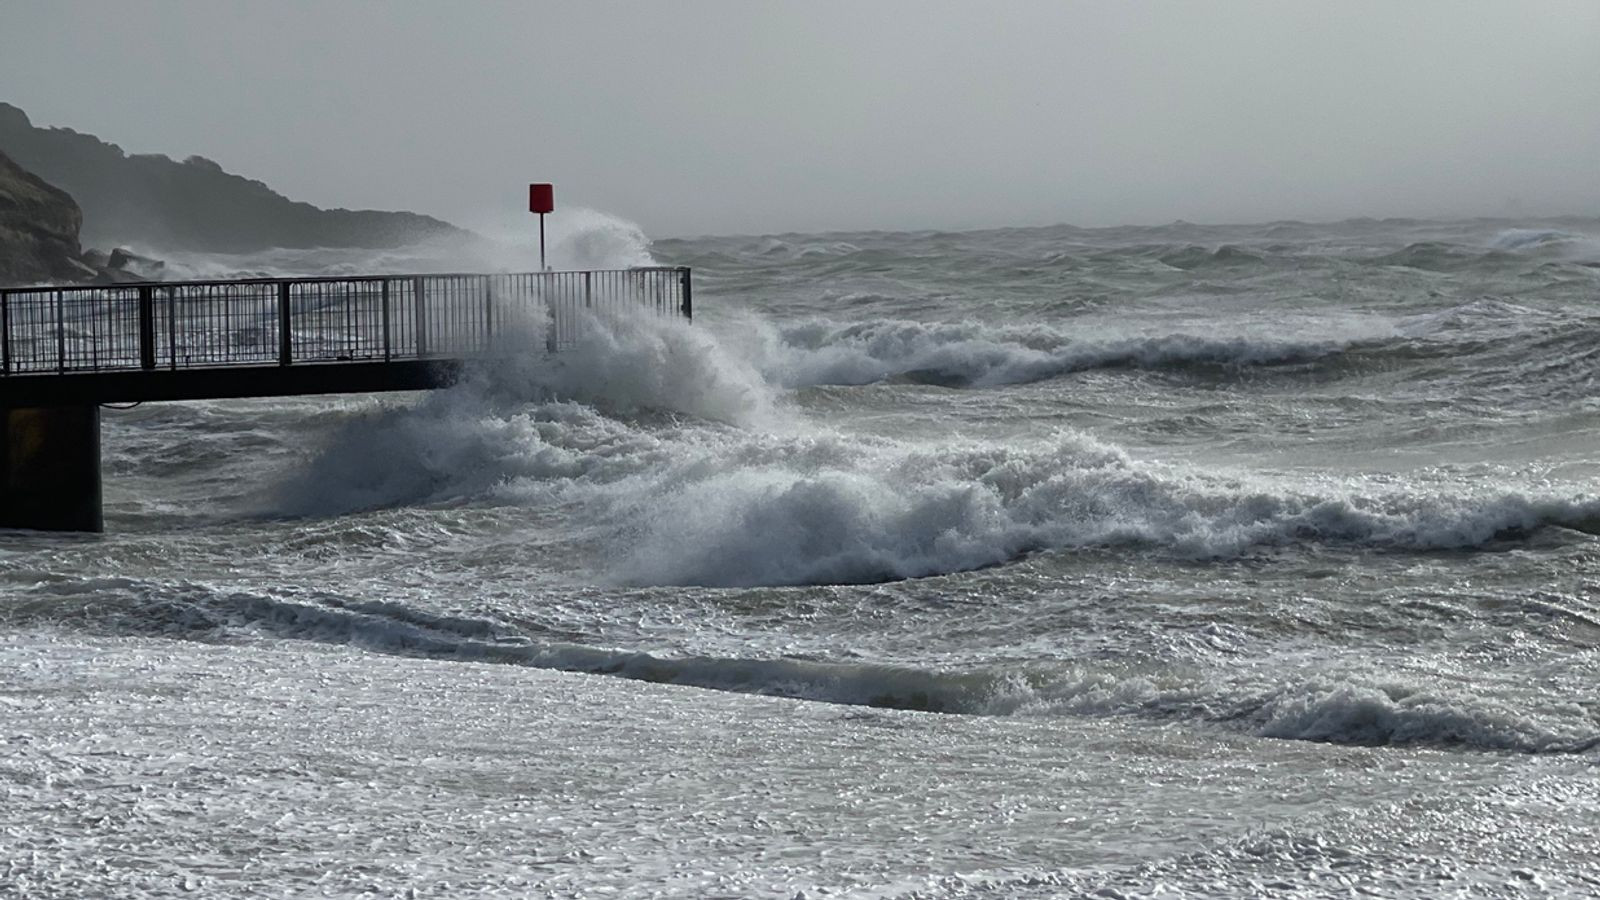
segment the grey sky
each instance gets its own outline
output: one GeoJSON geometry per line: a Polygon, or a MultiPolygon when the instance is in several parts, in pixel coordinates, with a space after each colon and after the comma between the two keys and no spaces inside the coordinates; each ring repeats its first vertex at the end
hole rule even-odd
{"type": "Polygon", "coordinates": [[[37,123],[88,130],[131,151],[206,156],[292,196],[326,206],[412,208],[473,226],[518,215],[528,180],[555,181],[558,204],[582,204],[638,221],[653,235],[865,228],[941,228],[1059,223],[1100,224],[1404,215],[1600,214],[1600,2],[1502,2],[805,2],[552,3],[420,2],[81,2],[0,0],[0,97],[26,109],[37,123]]]}

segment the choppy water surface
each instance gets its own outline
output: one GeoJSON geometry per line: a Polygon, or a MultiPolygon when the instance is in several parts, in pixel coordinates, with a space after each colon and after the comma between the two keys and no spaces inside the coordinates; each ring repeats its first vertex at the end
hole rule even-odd
{"type": "Polygon", "coordinates": [[[582,894],[951,896],[1460,895],[1589,895],[1600,859],[1600,600],[1600,221],[1384,223],[805,235],[632,243],[612,230],[583,237],[572,253],[695,267],[697,321],[610,328],[565,358],[500,360],[455,389],[424,396],[165,404],[105,414],[106,537],[0,536],[0,778],[8,800],[0,877],[28,896],[165,892],[582,894]]]}

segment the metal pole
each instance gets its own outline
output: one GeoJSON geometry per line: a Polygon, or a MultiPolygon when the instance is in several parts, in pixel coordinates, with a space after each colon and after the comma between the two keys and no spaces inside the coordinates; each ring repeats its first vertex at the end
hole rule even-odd
{"type": "Polygon", "coordinates": [[[391,339],[390,306],[390,294],[389,279],[385,278],[382,282],[381,294],[382,314],[383,349],[385,362],[390,361],[392,352],[391,339]]]}
{"type": "Polygon", "coordinates": [[[546,262],[545,219],[545,213],[539,213],[540,245],[540,271],[549,271],[546,262]]]}
{"type": "Polygon", "coordinates": [[[415,353],[418,358],[426,357],[428,351],[427,330],[427,316],[424,281],[423,277],[419,276],[412,279],[414,299],[414,335],[415,353]]]}
{"type": "Polygon", "coordinates": [[[153,287],[143,286],[138,289],[138,313],[139,335],[141,368],[145,370],[154,370],[156,362],[153,287]]]}
{"type": "Polygon", "coordinates": [[[0,290],[0,371],[7,375],[11,373],[11,362],[9,300],[10,294],[0,290]]]}
{"type": "Polygon", "coordinates": [[[175,371],[177,367],[176,316],[176,289],[172,287],[167,287],[168,305],[168,338],[169,360],[171,369],[175,371]]]}
{"type": "Polygon", "coordinates": [[[292,361],[291,308],[290,283],[286,281],[281,281],[278,286],[279,340],[279,365],[288,366],[292,361]]]}
{"type": "Polygon", "coordinates": [[[555,292],[549,290],[550,277],[541,272],[534,277],[538,286],[540,302],[543,307],[546,327],[546,346],[547,352],[552,353],[556,351],[558,345],[557,330],[557,320],[554,305],[555,292]]]}
{"type": "Polygon", "coordinates": [[[484,344],[486,349],[491,339],[493,332],[493,299],[492,276],[484,275],[482,279],[484,298],[484,344]]]}
{"type": "Polygon", "coordinates": [[[687,319],[692,321],[692,296],[690,270],[687,266],[680,269],[682,299],[681,304],[682,315],[687,319]]]}
{"type": "Polygon", "coordinates": [[[60,373],[66,373],[66,362],[64,326],[64,317],[63,294],[62,290],[55,290],[54,295],[55,302],[56,330],[58,357],[58,368],[60,373]]]}

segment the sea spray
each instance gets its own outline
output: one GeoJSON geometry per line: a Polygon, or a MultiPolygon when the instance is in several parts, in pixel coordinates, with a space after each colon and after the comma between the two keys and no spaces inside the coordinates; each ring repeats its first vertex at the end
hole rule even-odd
{"type": "Polygon", "coordinates": [[[742,361],[722,351],[713,336],[686,323],[659,317],[588,319],[577,326],[582,337],[558,354],[544,351],[543,320],[537,308],[502,324],[493,353],[468,363],[458,384],[416,399],[365,406],[323,438],[308,462],[284,473],[266,503],[266,513],[295,515],[330,515],[402,504],[445,502],[483,496],[508,482],[564,481],[617,471],[604,449],[625,445],[635,452],[660,446],[660,438],[630,423],[643,416],[687,416],[686,428],[775,424],[783,414],[776,392],[742,361]]]}
{"type": "Polygon", "coordinates": [[[578,338],[558,353],[518,352],[508,344],[506,352],[473,365],[465,386],[502,397],[548,397],[585,403],[613,413],[631,414],[643,411],[670,412],[743,427],[774,426],[780,417],[779,393],[745,360],[727,351],[713,333],[676,318],[625,314],[602,318],[587,315],[577,325],[578,338]]]}
{"type": "MultiPolygon", "coordinates": [[[[244,254],[210,253],[135,243],[128,245],[140,253],[166,262],[163,274],[170,279],[218,279],[252,277],[287,277],[391,275],[462,272],[537,272],[539,263],[537,233],[523,216],[511,219],[489,216],[464,235],[433,238],[390,248],[281,248],[244,254]]],[[[650,250],[650,240],[635,223],[595,210],[578,207],[565,209],[550,222],[548,265],[556,270],[618,269],[658,265],[650,250]]]]}

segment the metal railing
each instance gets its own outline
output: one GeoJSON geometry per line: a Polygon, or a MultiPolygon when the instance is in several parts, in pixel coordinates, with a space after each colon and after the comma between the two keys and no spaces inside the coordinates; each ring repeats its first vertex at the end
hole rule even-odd
{"type": "Polygon", "coordinates": [[[599,320],[644,315],[692,317],[690,270],[679,266],[615,270],[505,274],[450,274],[143,283],[92,287],[0,288],[0,375],[200,368],[205,367],[456,358],[486,353],[504,336],[541,340],[551,352],[574,346],[599,320]]]}

